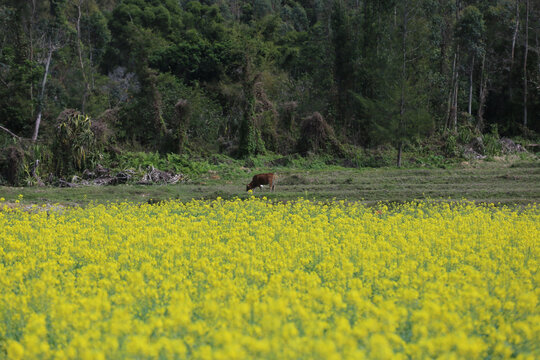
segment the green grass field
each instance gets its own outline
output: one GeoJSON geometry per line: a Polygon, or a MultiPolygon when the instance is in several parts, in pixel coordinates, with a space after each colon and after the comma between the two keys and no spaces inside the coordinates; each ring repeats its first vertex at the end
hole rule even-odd
{"type": "Polygon", "coordinates": [[[4,198],[6,203],[13,203],[23,194],[22,205],[41,204],[84,205],[91,201],[98,202],[116,201],[151,202],[172,199],[187,201],[194,199],[202,199],[248,197],[244,187],[250,180],[252,175],[259,172],[276,171],[280,176],[274,193],[267,188],[255,192],[256,196],[266,196],[270,199],[278,201],[288,201],[301,197],[316,200],[345,199],[351,201],[361,201],[369,204],[381,201],[396,202],[410,201],[415,199],[452,200],[468,199],[478,202],[490,202],[508,204],[525,204],[540,201],[540,160],[506,160],[459,164],[449,169],[429,168],[365,168],[361,169],[333,168],[312,170],[285,168],[254,168],[240,172],[231,177],[213,173],[185,183],[173,185],[151,185],[83,186],[71,188],[35,187],[0,187],[0,198],[4,198]]]}

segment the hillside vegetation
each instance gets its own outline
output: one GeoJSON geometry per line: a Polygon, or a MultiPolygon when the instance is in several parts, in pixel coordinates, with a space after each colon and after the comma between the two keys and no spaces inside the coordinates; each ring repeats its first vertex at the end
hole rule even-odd
{"type": "Polygon", "coordinates": [[[0,0],[0,185],[56,184],[101,166],[123,172],[122,163],[136,161],[142,153],[167,161],[172,157],[184,168],[216,155],[240,160],[262,155],[321,157],[328,163],[356,167],[406,165],[408,154],[442,162],[449,158],[476,158],[498,156],[505,151],[501,138],[512,138],[522,149],[538,143],[540,107],[540,5],[530,0],[425,1],[272,0],[238,1],[213,0],[193,1],[177,0],[0,0]]]}

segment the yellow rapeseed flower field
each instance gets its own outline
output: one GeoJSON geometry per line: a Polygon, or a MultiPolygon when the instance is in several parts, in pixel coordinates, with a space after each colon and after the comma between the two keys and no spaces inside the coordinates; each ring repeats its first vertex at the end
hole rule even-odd
{"type": "Polygon", "coordinates": [[[264,199],[169,202],[157,205],[117,203],[51,211],[22,211],[5,207],[0,213],[0,359],[142,359],[147,358],[186,359],[467,359],[540,358],[540,275],[539,268],[540,208],[536,205],[520,208],[481,206],[468,202],[452,203],[415,202],[389,208],[382,204],[375,208],[347,202],[316,203],[301,199],[287,203],[273,203],[263,198],[264,199]]]}

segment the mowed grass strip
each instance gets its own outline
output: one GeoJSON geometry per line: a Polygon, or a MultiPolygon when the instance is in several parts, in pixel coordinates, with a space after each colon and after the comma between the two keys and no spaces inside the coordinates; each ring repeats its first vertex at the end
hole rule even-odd
{"type": "MultiPolygon", "coordinates": [[[[407,169],[385,168],[299,170],[286,168],[276,169],[280,176],[274,193],[265,188],[262,192],[257,189],[254,194],[278,201],[288,201],[301,197],[318,200],[342,199],[372,203],[380,201],[393,201],[402,202],[420,199],[458,200],[466,199],[478,202],[488,202],[508,204],[523,204],[540,202],[540,160],[516,163],[494,162],[477,163],[474,168],[464,165],[449,169],[407,169]]],[[[275,170],[275,169],[257,169],[231,180],[200,178],[184,184],[145,186],[141,185],[97,186],[83,186],[75,188],[30,187],[22,188],[0,187],[0,196],[8,202],[17,201],[19,194],[23,195],[22,204],[46,204],[57,203],[65,205],[85,205],[91,201],[104,203],[110,201],[153,202],[171,199],[186,201],[193,199],[213,199],[220,197],[227,199],[238,197],[243,198],[250,196],[245,190],[245,184],[249,182],[253,174],[275,170]]]]}

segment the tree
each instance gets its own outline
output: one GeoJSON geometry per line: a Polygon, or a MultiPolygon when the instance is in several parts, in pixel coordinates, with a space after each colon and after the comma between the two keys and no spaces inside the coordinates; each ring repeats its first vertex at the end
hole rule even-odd
{"type": "Polygon", "coordinates": [[[81,31],[81,22],[82,12],[81,8],[85,0],[77,0],[76,6],[77,8],[77,18],[76,22],[77,38],[77,48],[81,70],[82,75],[84,84],[84,92],[82,98],[82,103],[81,107],[83,114],[85,111],[85,107],[88,94],[90,86],[85,72],[85,68],[83,60],[82,48],[81,31]]]}
{"type": "Polygon", "coordinates": [[[253,13],[256,19],[259,19],[273,12],[272,4],[270,0],[254,0],[253,3],[253,13]]]}
{"type": "Polygon", "coordinates": [[[531,0],[435,0],[286,0],[200,0],[2,0],[0,6],[0,130],[4,136],[28,137],[40,142],[54,138],[51,121],[66,108],[73,108],[95,119],[107,109],[113,112],[117,142],[128,147],[132,144],[153,151],[181,151],[197,149],[215,150],[218,138],[231,154],[238,148],[243,157],[265,150],[291,151],[299,135],[299,124],[292,121],[291,108],[297,120],[317,111],[332,126],[339,141],[361,147],[391,142],[398,152],[397,165],[402,163],[402,154],[407,143],[423,136],[434,120],[440,128],[457,130],[459,114],[463,111],[475,116],[478,131],[497,123],[503,135],[516,134],[524,125],[538,131],[540,124],[534,117],[540,110],[539,10],[531,0]]]}
{"type": "Polygon", "coordinates": [[[476,59],[482,58],[485,51],[483,37],[484,37],[485,27],[483,16],[479,9],[471,5],[464,9],[461,16],[458,21],[456,31],[456,35],[460,48],[465,51],[469,58],[469,86],[468,109],[468,114],[472,116],[473,86],[473,79],[475,63],[476,59]]]}
{"type": "Polygon", "coordinates": [[[18,133],[24,137],[30,137],[34,126],[32,119],[36,119],[36,108],[38,104],[36,93],[39,88],[43,70],[40,64],[43,52],[39,45],[44,42],[39,40],[38,21],[45,11],[48,4],[42,1],[23,2],[12,0],[3,2],[0,6],[0,68],[0,123],[13,132],[18,133]]]}
{"type": "Polygon", "coordinates": [[[242,70],[242,88],[244,101],[243,108],[243,113],[239,133],[239,155],[244,157],[266,152],[265,147],[261,137],[260,129],[258,129],[255,123],[255,100],[256,102],[255,87],[256,83],[260,81],[260,73],[254,73],[252,59],[252,55],[248,50],[245,54],[245,61],[242,70]]]}
{"type": "Polygon", "coordinates": [[[529,11],[530,9],[529,4],[529,0],[525,0],[526,2],[526,9],[525,32],[525,37],[523,69],[523,101],[523,126],[526,128],[528,124],[527,101],[528,94],[527,73],[527,64],[529,45],[528,40],[529,42],[529,11]]]}
{"type": "Polygon", "coordinates": [[[354,67],[354,63],[356,59],[355,46],[352,35],[353,31],[350,20],[342,0],[335,0],[333,4],[331,18],[331,37],[334,53],[334,78],[336,90],[336,106],[337,110],[336,117],[336,126],[339,126],[343,133],[347,133],[350,127],[352,115],[350,111],[351,107],[350,92],[354,90],[355,74],[354,67]]]}
{"type": "MultiPolygon", "coordinates": [[[[451,128],[455,131],[457,131],[458,104],[459,92],[459,79],[460,71],[459,73],[460,63],[460,45],[458,41],[454,41],[454,55],[452,65],[452,74],[450,83],[450,87],[448,103],[448,115],[447,120],[445,125],[445,129],[451,128]]],[[[456,0],[455,9],[455,23],[459,22],[461,11],[461,0],[456,0]]]]}
{"type": "Polygon", "coordinates": [[[47,55],[44,61],[44,68],[45,68],[41,84],[41,88],[38,99],[37,115],[31,142],[36,142],[38,136],[42,118],[47,80],[49,76],[49,72],[53,54],[65,45],[66,27],[66,23],[67,21],[65,16],[66,0],[50,0],[50,17],[45,26],[45,37],[44,41],[47,55]]]}
{"type": "Polygon", "coordinates": [[[365,115],[371,118],[371,138],[376,143],[392,143],[397,149],[396,164],[399,168],[402,164],[402,156],[404,145],[416,137],[426,133],[433,127],[432,117],[429,115],[425,77],[426,73],[425,65],[427,49],[413,46],[418,40],[424,36],[427,30],[427,23],[423,20],[422,13],[421,1],[404,0],[396,8],[396,14],[400,20],[393,33],[392,52],[388,62],[385,66],[380,68],[379,78],[381,82],[376,98],[369,98],[355,93],[355,98],[360,104],[365,115]]]}

